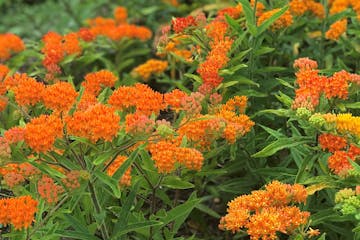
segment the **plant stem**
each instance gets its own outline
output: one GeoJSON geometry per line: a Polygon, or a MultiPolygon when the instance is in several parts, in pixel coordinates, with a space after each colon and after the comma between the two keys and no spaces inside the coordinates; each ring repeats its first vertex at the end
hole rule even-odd
{"type": "Polygon", "coordinates": [[[31,240],[31,236],[41,227],[42,227],[51,216],[51,215],[59,209],[65,202],[68,198],[68,196],[65,196],[52,210],[48,213],[40,223],[35,226],[31,232],[27,234],[26,240],[31,240]]]}
{"type": "MultiPolygon", "coordinates": [[[[101,214],[102,210],[96,194],[96,192],[93,184],[90,180],[88,184],[88,185],[90,192],[90,194],[94,207],[97,214],[101,214]]],[[[103,222],[101,222],[100,225],[100,230],[102,237],[104,240],[109,239],[109,234],[105,223],[103,222]]]]}

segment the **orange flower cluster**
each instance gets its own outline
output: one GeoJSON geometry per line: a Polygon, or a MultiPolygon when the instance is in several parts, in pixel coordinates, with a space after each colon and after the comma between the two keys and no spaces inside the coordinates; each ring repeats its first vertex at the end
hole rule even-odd
{"type": "MultiPolygon", "coordinates": [[[[271,26],[271,30],[274,31],[285,28],[289,26],[293,23],[293,18],[289,10],[287,10],[283,15],[274,22],[271,26]]],[[[260,25],[280,10],[280,8],[278,8],[268,11],[267,11],[259,16],[257,24],[260,25]]]]}
{"type": "Polygon", "coordinates": [[[170,106],[171,109],[176,111],[177,112],[182,109],[182,99],[186,97],[187,96],[186,93],[178,89],[175,89],[170,92],[165,94],[164,95],[164,101],[166,104],[166,105],[170,106]]]}
{"type": "Polygon", "coordinates": [[[138,66],[133,70],[133,72],[136,76],[140,76],[142,80],[147,81],[148,81],[151,75],[154,74],[160,74],[164,72],[168,66],[168,62],[155,59],[149,59],[151,60],[147,60],[145,63],[138,66]]]}
{"type": "Polygon", "coordinates": [[[55,111],[60,112],[64,111],[68,111],[75,102],[77,95],[78,95],[76,91],[73,86],[69,83],[65,82],[57,82],[57,83],[50,85],[46,86],[45,90],[42,93],[42,99],[46,107],[55,111]]]}
{"type": "Polygon", "coordinates": [[[123,7],[119,6],[120,7],[115,8],[114,13],[114,17],[116,22],[120,24],[125,23],[127,22],[128,12],[127,14],[127,9],[123,7]]]}
{"type": "Polygon", "coordinates": [[[44,175],[38,182],[38,184],[37,189],[39,194],[46,202],[50,204],[58,202],[59,198],[59,195],[63,193],[64,190],[63,187],[56,184],[55,183],[53,179],[49,177],[44,175]]]}
{"type": "Polygon", "coordinates": [[[67,173],[65,178],[62,179],[63,184],[65,185],[67,189],[72,190],[74,190],[80,187],[80,183],[79,181],[80,175],[80,171],[76,170],[72,170],[67,173]]]}
{"type": "Polygon", "coordinates": [[[228,203],[227,215],[221,218],[219,228],[236,232],[244,228],[246,228],[251,240],[252,239],[278,239],[276,233],[279,232],[286,234],[291,234],[299,227],[306,224],[310,215],[310,212],[302,212],[297,206],[288,206],[289,204],[305,202],[307,197],[307,191],[302,185],[294,184],[296,185],[283,184],[277,181],[273,181],[273,182],[265,186],[265,190],[259,190],[253,191],[248,195],[243,195],[236,198],[228,203]]]}
{"type": "Polygon", "coordinates": [[[127,114],[125,118],[125,124],[126,128],[125,129],[126,133],[133,134],[131,135],[142,134],[149,134],[153,131],[155,124],[154,120],[152,120],[147,116],[137,112],[133,114],[127,114]]]}
{"type": "Polygon", "coordinates": [[[99,17],[93,19],[89,19],[88,22],[90,26],[89,30],[93,36],[106,36],[112,40],[117,41],[124,38],[132,38],[139,39],[144,41],[150,39],[152,35],[152,33],[148,28],[127,23],[127,12],[126,8],[121,7],[117,7],[114,11],[114,15],[115,19],[99,17]]]}
{"type": "Polygon", "coordinates": [[[198,115],[190,119],[190,121],[184,120],[185,121],[178,130],[178,133],[180,137],[186,136],[194,145],[203,148],[207,148],[217,139],[224,137],[228,142],[233,143],[238,139],[250,131],[254,123],[249,117],[244,114],[247,102],[247,98],[243,96],[236,96],[223,105],[220,105],[214,115],[198,115]]]}
{"type": "Polygon", "coordinates": [[[24,50],[25,48],[25,46],[23,42],[17,35],[10,33],[6,33],[4,34],[0,34],[0,61],[4,61],[10,58],[11,56],[11,54],[20,52],[24,50]]]}
{"type": "Polygon", "coordinates": [[[196,26],[197,24],[195,18],[192,16],[189,16],[185,17],[179,17],[172,20],[172,27],[176,34],[177,33],[181,33],[185,31],[188,28],[192,26],[196,26]]]}
{"type": "Polygon", "coordinates": [[[149,116],[154,112],[157,116],[160,111],[166,108],[166,104],[163,101],[163,94],[153,91],[149,86],[142,84],[136,84],[130,87],[124,86],[117,88],[109,98],[108,103],[112,105],[118,109],[123,111],[130,107],[136,107],[136,112],[149,116]]]}
{"type": "Polygon", "coordinates": [[[24,140],[25,138],[25,128],[16,126],[18,127],[15,127],[11,128],[6,131],[5,130],[4,136],[8,143],[16,143],[24,140]]]}
{"type": "Polygon", "coordinates": [[[223,133],[223,136],[228,142],[233,143],[239,138],[243,136],[251,130],[255,123],[246,115],[244,114],[247,103],[247,98],[244,96],[237,96],[228,101],[225,105],[221,106],[220,110],[217,116],[222,118],[226,122],[226,126],[223,133]]]}
{"type": "MultiPolygon", "coordinates": [[[[109,176],[113,176],[115,173],[128,158],[127,156],[117,156],[115,160],[112,163],[107,169],[107,173],[109,176]]],[[[119,184],[123,186],[130,186],[131,184],[131,167],[129,167],[119,181],[119,184]]]]}
{"type": "Polygon", "coordinates": [[[234,19],[238,19],[243,11],[242,6],[243,5],[239,4],[233,7],[229,7],[222,9],[220,9],[217,13],[217,18],[224,18],[225,15],[227,15],[232,18],[234,19]]]}
{"type": "Polygon", "coordinates": [[[58,65],[63,59],[67,55],[80,55],[82,51],[79,40],[78,34],[74,33],[70,33],[64,36],[54,32],[49,32],[43,36],[42,41],[45,43],[41,51],[44,55],[43,64],[50,74],[60,73],[60,69],[58,65]]]}
{"type": "Polygon", "coordinates": [[[11,150],[10,145],[6,138],[2,137],[0,137],[0,164],[4,164],[2,163],[7,162],[8,158],[9,160],[11,156],[11,150]]]}
{"type": "Polygon", "coordinates": [[[328,5],[332,5],[331,6],[329,11],[331,15],[342,12],[343,11],[350,7],[352,7],[357,14],[358,16],[359,21],[360,19],[360,2],[357,0],[334,0],[328,5]]]}
{"type": "Polygon", "coordinates": [[[212,115],[199,115],[191,119],[191,121],[185,122],[177,131],[180,137],[186,136],[187,138],[193,145],[202,149],[205,148],[209,148],[214,141],[222,136],[224,131],[225,123],[223,119],[212,115]]]}
{"type": "Polygon", "coordinates": [[[203,81],[203,85],[207,85],[211,87],[211,88],[215,88],[222,82],[223,78],[219,74],[219,70],[225,66],[229,60],[227,53],[230,49],[232,45],[233,40],[229,38],[224,38],[223,40],[217,41],[213,41],[211,45],[211,50],[207,56],[205,61],[199,65],[197,71],[200,75],[203,81]]]}
{"type": "Polygon", "coordinates": [[[294,63],[294,67],[298,69],[296,76],[297,77],[296,82],[299,87],[296,91],[296,96],[293,103],[292,107],[296,109],[302,107],[312,110],[319,104],[319,99],[323,93],[329,99],[336,97],[342,99],[348,99],[348,91],[349,83],[355,76],[345,71],[344,70],[336,73],[332,76],[328,77],[319,75],[319,70],[317,70],[317,63],[309,58],[299,58],[294,63]]]}
{"type": "Polygon", "coordinates": [[[321,147],[324,150],[328,149],[328,151],[333,153],[336,151],[346,148],[347,144],[347,140],[345,138],[331,134],[324,133],[319,136],[318,140],[321,147]]]}
{"type": "Polygon", "coordinates": [[[191,62],[192,61],[191,56],[192,58],[192,53],[190,50],[184,49],[183,49],[182,45],[183,39],[184,41],[187,37],[186,35],[182,35],[176,36],[170,39],[167,39],[167,36],[163,34],[162,39],[160,39],[160,42],[165,42],[166,44],[164,48],[159,52],[157,54],[162,57],[166,55],[164,54],[168,54],[171,53],[185,59],[185,61],[191,62]]]}
{"type": "Polygon", "coordinates": [[[329,29],[326,33],[325,36],[327,39],[335,41],[339,39],[342,34],[347,30],[347,19],[345,18],[346,19],[339,20],[332,24],[329,29]]]}
{"type": "Polygon", "coordinates": [[[9,163],[2,167],[0,167],[0,175],[4,176],[10,173],[14,173],[22,175],[22,177],[27,178],[31,177],[31,176],[39,174],[39,170],[33,166],[29,163],[9,163]]]}
{"type": "Polygon", "coordinates": [[[6,65],[0,64],[0,82],[2,82],[10,71],[10,70],[6,65]]]}
{"type": "Polygon", "coordinates": [[[114,108],[106,106],[102,104],[97,104],[90,107],[84,111],[76,111],[73,115],[66,118],[67,130],[70,135],[78,136],[87,138],[94,142],[98,141],[100,139],[107,141],[111,141],[117,134],[120,128],[119,124],[120,118],[115,112],[114,108]]]}
{"type": "Polygon", "coordinates": [[[0,199],[0,224],[5,225],[12,224],[15,229],[19,230],[30,227],[34,219],[34,215],[37,211],[38,201],[34,200],[31,196],[23,196],[19,197],[3,199],[0,199]]]}
{"type": "Polygon", "coordinates": [[[296,16],[300,16],[304,15],[308,11],[312,13],[319,18],[324,18],[325,14],[325,10],[323,5],[320,3],[313,0],[292,0],[289,4],[291,13],[296,16]]]}
{"type": "Polygon", "coordinates": [[[115,83],[118,79],[113,73],[107,70],[100,70],[100,71],[89,73],[85,76],[85,81],[82,82],[82,86],[85,88],[85,92],[97,96],[100,92],[103,86],[104,87],[113,87],[115,83]]]}
{"type": "Polygon", "coordinates": [[[173,171],[177,162],[192,170],[200,171],[203,164],[204,158],[201,152],[197,150],[192,148],[178,147],[178,144],[173,143],[169,141],[164,140],[154,143],[150,143],[148,147],[159,173],[169,173],[173,171]]]}
{"type": "Polygon", "coordinates": [[[61,120],[57,116],[53,115],[41,115],[40,117],[34,118],[26,125],[25,130],[25,136],[24,136],[26,144],[29,146],[36,152],[45,152],[52,149],[54,143],[56,139],[63,136],[63,124],[61,120]]]}
{"type": "Polygon", "coordinates": [[[328,159],[328,165],[331,170],[336,174],[340,176],[346,176],[348,171],[353,168],[353,167],[350,162],[350,161],[354,161],[358,158],[360,157],[360,148],[356,146],[351,144],[348,150],[349,151],[335,151],[328,159]]]}
{"type": "Polygon", "coordinates": [[[42,94],[45,88],[44,84],[36,81],[35,79],[30,77],[25,74],[20,74],[16,73],[16,74],[12,76],[7,78],[4,82],[6,86],[14,91],[15,95],[15,100],[19,106],[23,106],[34,105],[41,101],[42,99],[42,94]]]}

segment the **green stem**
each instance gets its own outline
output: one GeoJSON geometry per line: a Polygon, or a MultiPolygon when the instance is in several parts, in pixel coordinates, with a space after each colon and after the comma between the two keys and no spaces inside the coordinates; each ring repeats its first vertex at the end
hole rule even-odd
{"type": "MultiPolygon", "coordinates": [[[[94,207],[97,214],[101,214],[102,211],[101,206],[98,200],[94,186],[92,182],[90,180],[88,184],[90,194],[94,207]]],[[[102,222],[98,224],[100,224],[100,230],[102,237],[104,240],[109,239],[109,235],[108,230],[105,223],[103,222],[102,222]]]]}

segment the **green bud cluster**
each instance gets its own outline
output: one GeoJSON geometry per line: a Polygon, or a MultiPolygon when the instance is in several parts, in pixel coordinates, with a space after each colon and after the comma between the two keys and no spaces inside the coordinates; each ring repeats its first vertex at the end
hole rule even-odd
{"type": "Polygon", "coordinates": [[[326,124],[326,120],[320,115],[319,114],[316,114],[312,115],[309,119],[309,123],[314,126],[319,128],[326,124]]]}
{"type": "Polygon", "coordinates": [[[347,199],[353,196],[355,196],[355,191],[353,189],[349,188],[345,188],[341,190],[336,193],[335,198],[335,202],[337,203],[341,203],[345,201],[347,199]]]}
{"type": "Polygon", "coordinates": [[[309,118],[311,115],[311,111],[306,108],[298,108],[296,111],[296,116],[300,118],[306,119],[310,119],[309,118]]]}

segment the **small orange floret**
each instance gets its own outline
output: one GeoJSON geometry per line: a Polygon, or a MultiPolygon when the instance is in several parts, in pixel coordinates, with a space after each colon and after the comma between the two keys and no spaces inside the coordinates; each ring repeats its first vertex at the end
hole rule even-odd
{"type": "Polygon", "coordinates": [[[102,104],[97,104],[92,106],[91,106],[84,111],[79,111],[75,112],[73,116],[68,117],[66,120],[68,133],[72,135],[83,137],[87,138],[94,142],[98,141],[100,139],[107,141],[111,141],[117,134],[120,128],[119,122],[121,118],[115,114],[115,109],[111,107],[106,106],[102,104]]]}
{"type": "Polygon", "coordinates": [[[114,16],[117,23],[126,23],[128,15],[127,10],[126,8],[120,6],[116,8],[115,8],[114,12],[114,16]]]}
{"type": "Polygon", "coordinates": [[[118,78],[111,72],[107,70],[100,70],[100,71],[89,73],[85,76],[85,80],[82,84],[82,85],[88,93],[93,93],[91,94],[98,95],[100,92],[102,87],[113,87],[118,78]]]}
{"type": "Polygon", "coordinates": [[[155,59],[151,59],[140,65],[133,70],[133,72],[137,75],[138,75],[145,81],[147,81],[153,73],[154,74],[160,74],[164,72],[168,66],[168,62],[155,59]]]}
{"type": "MultiPolygon", "coordinates": [[[[128,158],[127,156],[117,156],[115,160],[112,163],[107,169],[107,173],[109,176],[113,176],[115,173],[128,158]]],[[[130,186],[131,184],[131,167],[129,167],[119,181],[119,184],[123,186],[130,186]]]]}
{"type": "Polygon", "coordinates": [[[50,204],[58,202],[59,198],[59,196],[64,190],[62,186],[55,184],[54,180],[51,178],[47,176],[43,176],[38,182],[37,190],[40,195],[46,202],[50,204]]]}
{"type": "Polygon", "coordinates": [[[327,39],[335,41],[339,39],[342,34],[347,30],[347,19],[341,19],[343,20],[339,20],[332,24],[329,29],[326,33],[325,36],[327,39]]]}
{"type": "Polygon", "coordinates": [[[338,136],[324,133],[319,136],[319,143],[322,149],[324,150],[328,149],[329,151],[330,152],[334,152],[343,149],[347,146],[347,141],[345,138],[338,136]]]}
{"type": "MultiPolygon", "coordinates": [[[[273,23],[270,28],[271,28],[272,31],[274,31],[285,28],[289,26],[293,23],[293,19],[291,14],[289,10],[287,10],[284,14],[273,23]]],[[[280,10],[281,9],[277,8],[263,13],[259,18],[258,21],[258,25],[260,25],[280,10]]]]}
{"type": "Polygon", "coordinates": [[[66,82],[58,82],[52,85],[46,86],[45,91],[43,91],[42,99],[43,99],[44,104],[46,107],[55,111],[68,111],[74,103],[78,94],[77,93],[71,84],[66,82]]]}
{"type": "Polygon", "coordinates": [[[44,91],[45,87],[43,83],[38,82],[33,78],[24,76],[23,78],[20,78],[17,84],[14,88],[15,97],[15,101],[21,106],[34,105],[42,100],[42,92],[44,91]]]}
{"type": "Polygon", "coordinates": [[[31,196],[20,196],[22,197],[17,197],[4,199],[0,199],[0,223],[4,225],[11,224],[13,225],[15,229],[19,230],[21,229],[30,227],[34,219],[34,215],[37,211],[38,201],[34,200],[31,196]]]}
{"type": "Polygon", "coordinates": [[[25,142],[36,152],[46,152],[52,148],[56,138],[61,137],[63,133],[63,125],[60,119],[53,115],[41,115],[40,117],[34,118],[26,125],[25,130],[25,142]]]}
{"type": "Polygon", "coordinates": [[[4,34],[0,34],[0,61],[3,61],[9,59],[13,53],[17,53],[23,51],[25,48],[25,46],[23,42],[17,35],[10,33],[6,33],[4,34]]]}

